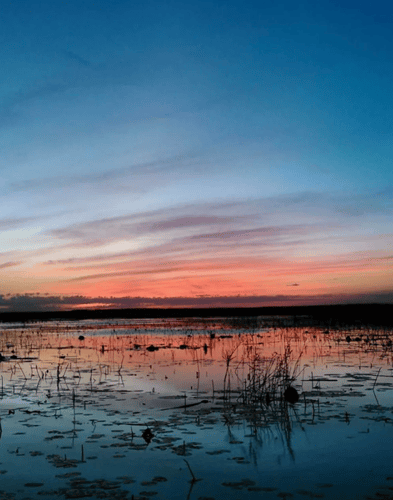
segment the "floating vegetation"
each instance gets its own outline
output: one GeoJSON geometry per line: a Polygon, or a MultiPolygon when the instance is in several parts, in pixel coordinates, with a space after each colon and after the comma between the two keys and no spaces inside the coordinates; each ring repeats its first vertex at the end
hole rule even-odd
{"type": "Polygon", "coordinates": [[[255,486],[256,482],[249,479],[243,479],[237,482],[226,482],[222,483],[223,486],[238,490],[241,490],[245,488],[249,488],[255,486]]]}
{"type": "Polygon", "coordinates": [[[66,456],[62,457],[60,455],[54,454],[53,455],[49,455],[48,454],[47,459],[51,464],[57,468],[72,468],[77,467],[79,461],[74,459],[67,459],[67,457],[66,456]]]}

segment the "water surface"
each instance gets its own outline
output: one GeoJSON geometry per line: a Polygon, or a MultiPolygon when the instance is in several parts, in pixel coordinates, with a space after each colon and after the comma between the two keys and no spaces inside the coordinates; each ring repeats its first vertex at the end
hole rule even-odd
{"type": "Polygon", "coordinates": [[[3,324],[0,331],[1,383],[0,498],[158,498],[162,499],[319,498],[391,498],[393,485],[392,417],[392,331],[358,326],[344,329],[291,327],[288,318],[261,318],[168,319],[56,322],[3,324]],[[299,401],[292,404],[283,399],[284,384],[275,386],[266,400],[266,392],[253,390],[253,383],[265,373],[269,362],[285,358],[290,383],[299,393],[299,401]]]}

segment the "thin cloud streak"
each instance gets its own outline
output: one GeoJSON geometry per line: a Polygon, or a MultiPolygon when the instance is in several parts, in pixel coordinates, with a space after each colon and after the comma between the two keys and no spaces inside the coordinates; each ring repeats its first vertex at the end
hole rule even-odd
{"type": "MultiPolygon", "coordinates": [[[[301,217],[304,211],[311,206],[308,197],[306,197],[306,206],[297,199],[290,197],[274,197],[276,198],[244,201],[193,204],[165,209],[91,221],[53,230],[50,234],[56,238],[72,240],[75,246],[97,244],[120,239],[129,238],[177,229],[188,229],[208,226],[212,227],[212,234],[217,232],[218,227],[227,226],[231,224],[234,231],[257,231],[261,221],[268,225],[270,219],[274,218],[277,222],[280,218],[285,220],[290,213],[294,221],[293,226],[296,225],[296,216],[301,217]],[[245,230],[244,224],[251,226],[245,230]],[[244,229],[239,229],[235,226],[240,226],[244,229]]],[[[323,200],[321,195],[312,207],[320,224],[327,224],[332,227],[332,210],[328,199],[323,200]]],[[[338,225],[344,221],[348,221],[344,214],[340,220],[335,220],[334,225],[338,225]]],[[[281,223],[276,227],[286,226],[281,223]]],[[[263,231],[262,226],[258,230],[263,231]]]]}
{"type": "MultiPolygon", "coordinates": [[[[81,282],[91,280],[101,280],[113,278],[124,278],[136,276],[144,276],[155,275],[155,280],[160,281],[160,275],[172,273],[176,276],[175,280],[180,277],[189,278],[198,273],[199,276],[219,273],[229,277],[233,275],[246,272],[261,273],[266,278],[272,276],[284,276],[296,275],[303,276],[308,282],[312,276],[324,280],[326,275],[340,274],[371,271],[389,266],[389,261],[385,259],[371,259],[367,256],[356,254],[347,253],[328,259],[288,261],[271,256],[250,257],[246,259],[242,257],[221,259],[217,257],[209,259],[206,255],[200,255],[193,260],[187,259],[180,259],[172,260],[163,255],[159,262],[155,259],[141,259],[133,261],[124,261],[119,263],[94,266],[68,267],[63,269],[72,273],[79,272],[94,268],[106,271],[71,278],[65,281],[74,282],[81,282]]],[[[286,286],[300,286],[298,283],[286,286]]]]}
{"type": "Polygon", "coordinates": [[[93,173],[82,175],[48,177],[39,179],[30,179],[20,182],[11,183],[9,188],[11,192],[16,192],[39,191],[43,189],[56,189],[74,188],[78,186],[88,185],[95,186],[104,186],[106,190],[112,189],[118,191],[122,187],[118,185],[118,181],[130,180],[133,184],[127,184],[127,189],[136,192],[142,188],[150,189],[154,186],[156,182],[162,182],[162,177],[160,174],[167,173],[180,173],[182,168],[189,167],[202,167],[201,161],[199,161],[195,152],[190,151],[188,154],[183,154],[160,160],[139,163],[126,167],[117,168],[106,170],[100,173],[93,173]]]}
{"type": "Polygon", "coordinates": [[[77,54],[75,52],[68,50],[63,50],[62,52],[64,55],[65,56],[73,61],[75,61],[85,67],[89,67],[91,66],[91,62],[90,62],[77,54]]]}
{"type": "Polygon", "coordinates": [[[0,108],[0,129],[17,125],[23,118],[24,113],[20,111],[21,106],[26,105],[39,99],[46,98],[65,91],[68,87],[68,85],[60,82],[51,81],[46,83],[35,86],[31,88],[26,88],[7,96],[4,103],[0,108]]]}
{"type": "Polygon", "coordinates": [[[0,230],[4,230],[15,229],[17,228],[26,226],[33,222],[35,222],[41,219],[40,217],[22,217],[20,218],[0,218],[0,230]]]}
{"type": "Polygon", "coordinates": [[[22,264],[22,261],[11,261],[7,262],[0,264],[0,269],[4,269],[10,267],[14,267],[19,265],[22,264]]]}

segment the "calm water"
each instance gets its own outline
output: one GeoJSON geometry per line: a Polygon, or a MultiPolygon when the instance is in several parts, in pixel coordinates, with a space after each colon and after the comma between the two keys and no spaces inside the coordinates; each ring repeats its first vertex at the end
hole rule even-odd
{"type": "Polygon", "coordinates": [[[161,499],[322,498],[391,498],[393,488],[392,331],[364,329],[331,330],[289,327],[285,318],[216,319],[198,319],[53,322],[26,324],[4,324],[0,326],[1,382],[0,498],[153,498],[161,499]],[[286,351],[288,373],[297,377],[293,384],[299,395],[299,401],[293,405],[284,401],[280,385],[259,401],[245,404],[245,388],[252,388],[253,367],[258,367],[259,381],[271,359],[281,359],[286,351]]]}

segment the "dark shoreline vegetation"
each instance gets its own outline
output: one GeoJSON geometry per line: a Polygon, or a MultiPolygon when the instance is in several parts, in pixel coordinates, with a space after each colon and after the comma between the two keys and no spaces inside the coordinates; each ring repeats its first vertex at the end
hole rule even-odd
{"type": "Polygon", "coordinates": [[[39,322],[56,320],[61,321],[95,319],[119,319],[162,318],[216,318],[220,317],[247,318],[259,316],[273,316],[280,317],[285,316],[293,326],[315,326],[319,325],[329,327],[359,324],[373,326],[393,326],[393,304],[344,304],[340,305],[297,306],[226,308],[174,308],[168,309],[160,308],[106,309],[85,309],[62,311],[26,311],[4,312],[0,313],[0,322],[39,322]]]}

